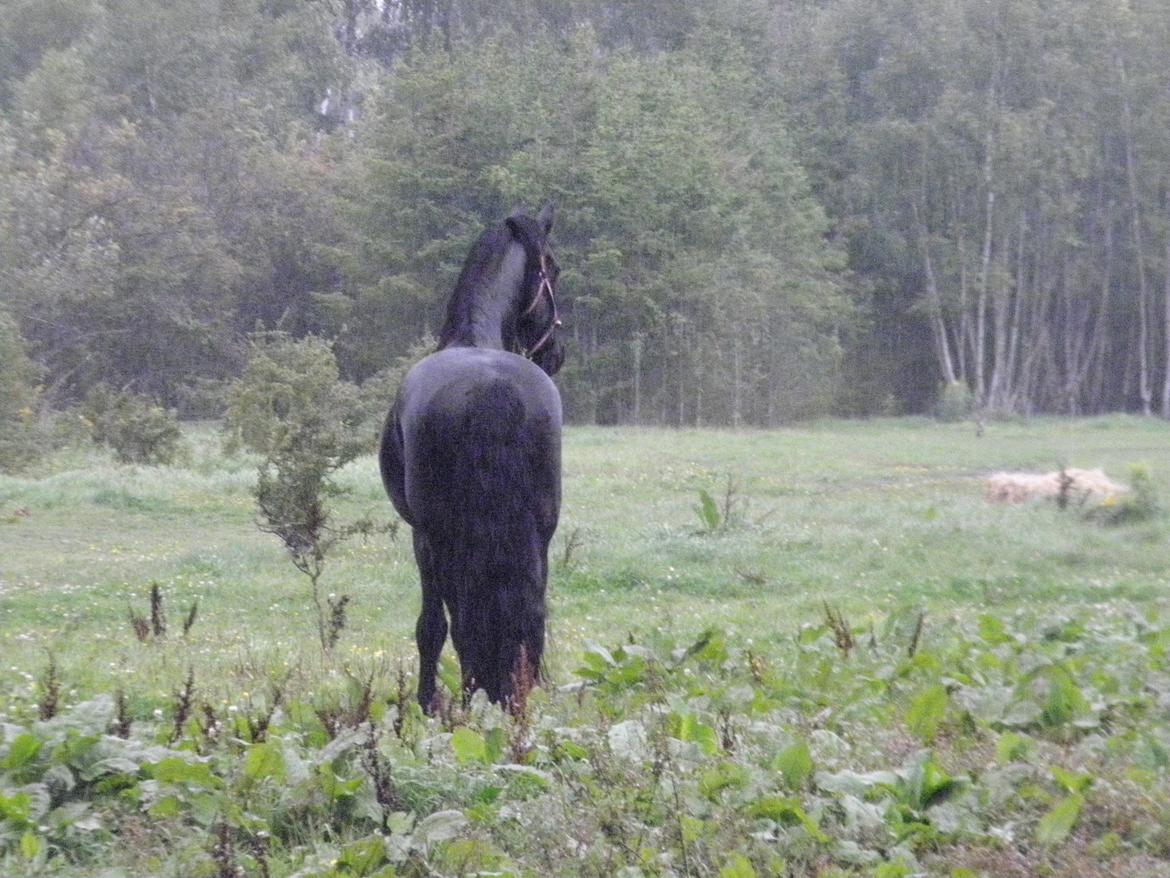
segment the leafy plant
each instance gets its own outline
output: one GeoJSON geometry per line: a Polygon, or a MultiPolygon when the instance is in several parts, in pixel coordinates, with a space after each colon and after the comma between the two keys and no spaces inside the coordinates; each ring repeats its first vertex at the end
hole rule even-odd
{"type": "Polygon", "coordinates": [[[98,385],[87,395],[83,411],[84,417],[89,421],[93,440],[112,449],[120,462],[127,463],[152,464],[168,464],[174,461],[181,446],[181,433],[175,413],[158,405],[149,397],[124,391],[115,391],[104,385],[98,385]]]}
{"type": "Polygon", "coordinates": [[[315,338],[295,340],[282,333],[257,333],[252,340],[252,356],[242,377],[232,386],[225,428],[230,445],[244,445],[262,456],[254,493],[261,518],[259,528],[277,536],[283,543],[295,568],[308,578],[321,650],[331,654],[345,625],[349,595],[323,596],[319,583],[328,555],[338,543],[354,535],[396,531],[396,523],[379,528],[366,519],[339,526],[332,522],[331,502],[344,492],[333,479],[336,472],[368,447],[369,439],[359,428],[361,419],[356,389],[339,380],[336,360],[329,342],[315,338]]]}
{"type": "Polygon", "coordinates": [[[1130,490],[1120,496],[1108,498],[1088,512],[1089,517],[1107,525],[1120,525],[1148,521],[1157,517],[1162,512],[1162,505],[1157,488],[1147,466],[1140,464],[1130,466],[1129,475],[1130,490]]]}
{"type": "Polygon", "coordinates": [[[721,499],[717,501],[706,489],[701,488],[698,493],[699,504],[694,509],[700,523],[700,534],[711,535],[724,532],[743,523],[744,515],[744,501],[740,492],[740,486],[733,476],[728,473],[721,499]]]}

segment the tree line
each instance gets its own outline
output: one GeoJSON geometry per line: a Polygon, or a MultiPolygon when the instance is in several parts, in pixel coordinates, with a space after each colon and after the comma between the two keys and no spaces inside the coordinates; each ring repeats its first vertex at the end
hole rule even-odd
{"type": "Polygon", "coordinates": [[[193,417],[220,414],[225,383],[240,373],[256,329],[330,338],[345,377],[360,384],[396,373],[437,327],[443,303],[474,235],[517,205],[555,199],[570,359],[560,379],[569,417],[580,422],[766,426],[802,417],[928,411],[948,386],[988,413],[1142,411],[1170,417],[1170,129],[1170,3],[1072,0],[719,0],[708,5],[560,0],[482,4],[464,0],[6,0],[0,22],[0,356],[22,410],[75,404],[100,385],[146,394],[193,417]]]}

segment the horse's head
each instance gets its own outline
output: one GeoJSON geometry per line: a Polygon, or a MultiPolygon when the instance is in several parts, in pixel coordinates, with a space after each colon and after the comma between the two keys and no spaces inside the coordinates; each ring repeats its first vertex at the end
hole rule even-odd
{"type": "Polygon", "coordinates": [[[558,337],[559,320],[556,297],[559,268],[548,241],[553,222],[554,207],[550,203],[534,218],[517,210],[502,225],[485,231],[470,251],[447,307],[447,315],[439,334],[439,349],[454,346],[500,348],[527,357],[549,375],[556,374],[564,359],[563,344],[558,337]]]}
{"type": "Polygon", "coordinates": [[[515,212],[507,218],[506,224],[512,235],[524,248],[526,255],[526,267],[514,303],[516,317],[515,328],[518,352],[530,359],[550,376],[559,371],[564,359],[564,346],[558,335],[560,325],[556,297],[560,269],[548,241],[554,218],[554,206],[549,202],[534,219],[520,212],[515,212]]]}

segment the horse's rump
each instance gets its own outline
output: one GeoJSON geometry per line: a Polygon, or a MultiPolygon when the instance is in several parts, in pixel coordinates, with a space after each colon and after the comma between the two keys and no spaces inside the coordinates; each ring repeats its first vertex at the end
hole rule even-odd
{"type": "Polygon", "coordinates": [[[504,352],[462,349],[434,355],[406,380],[400,406],[405,431],[401,434],[404,494],[412,519],[426,534],[434,558],[436,583],[451,619],[452,632],[466,677],[496,697],[510,692],[510,678],[521,643],[535,667],[543,650],[547,545],[555,528],[560,496],[560,401],[546,376],[529,362],[504,352]]]}

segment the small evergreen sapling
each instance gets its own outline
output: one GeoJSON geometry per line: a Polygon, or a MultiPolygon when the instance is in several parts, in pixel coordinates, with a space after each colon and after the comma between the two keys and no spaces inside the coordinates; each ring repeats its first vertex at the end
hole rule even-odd
{"type": "Polygon", "coordinates": [[[257,333],[252,340],[252,355],[244,374],[232,387],[225,426],[229,448],[242,446],[262,455],[254,492],[260,516],[257,526],[281,539],[295,568],[308,577],[322,652],[330,655],[345,625],[349,595],[323,597],[320,582],[328,555],[337,544],[353,535],[396,530],[392,524],[378,529],[368,518],[340,526],[333,523],[331,502],[345,492],[334,480],[335,473],[370,447],[368,435],[360,429],[362,415],[356,387],[340,380],[331,344],[315,337],[295,340],[282,333],[257,333]]]}

